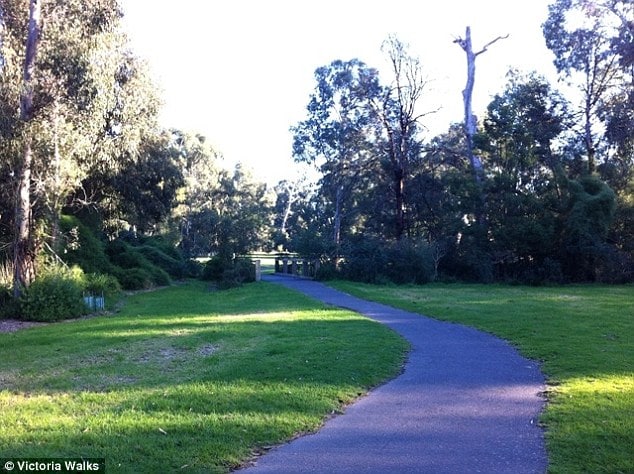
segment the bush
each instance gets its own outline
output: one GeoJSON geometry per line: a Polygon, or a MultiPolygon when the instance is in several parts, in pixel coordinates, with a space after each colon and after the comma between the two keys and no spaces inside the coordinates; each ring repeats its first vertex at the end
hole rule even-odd
{"type": "Polygon", "coordinates": [[[171,284],[171,280],[170,276],[166,271],[161,268],[155,266],[150,268],[149,267],[149,271],[153,284],[159,286],[167,286],[171,284]]]}
{"type": "Polygon", "coordinates": [[[111,265],[105,252],[105,247],[103,243],[93,232],[90,228],[82,223],[78,218],[73,216],[63,215],[60,219],[60,228],[64,245],[61,253],[65,262],[70,265],[77,265],[87,272],[104,273],[110,273],[112,270],[111,265]]]}
{"type": "Polygon", "coordinates": [[[147,258],[135,247],[121,240],[117,240],[109,243],[106,250],[111,259],[119,268],[114,270],[114,273],[123,288],[127,290],[135,290],[151,288],[156,285],[161,286],[165,286],[171,283],[169,275],[166,271],[154,264],[147,258]]]}
{"type": "Polygon", "coordinates": [[[354,281],[358,281],[370,283],[376,283],[382,280],[381,275],[385,275],[388,259],[386,253],[386,246],[377,239],[358,237],[349,242],[343,250],[344,256],[343,262],[341,266],[342,275],[346,278],[354,281]]]}
{"type": "Polygon", "coordinates": [[[12,292],[10,288],[2,285],[0,285],[0,319],[16,318],[19,314],[19,305],[17,300],[13,296],[12,292]]]}
{"type": "Polygon", "coordinates": [[[387,260],[387,264],[383,272],[386,277],[393,283],[402,284],[409,283],[422,284],[427,283],[433,279],[433,264],[427,246],[416,245],[406,240],[403,240],[391,246],[386,250],[387,260]]]}
{"type": "Polygon", "coordinates": [[[107,299],[116,299],[120,294],[122,288],[118,280],[115,276],[107,274],[96,274],[95,273],[86,275],[84,287],[85,291],[93,295],[99,295],[103,294],[107,299]]]}
{"type": "Polygon", "coordinates": [[[255,282],[256,280],[255,266],[250,259],[240,258],[235,260],[234,264],[234,268],[242,282],[255,282]]]}
{"type": "Polygon", "coordinates": [[[204,266],[198,261],[193,259],[189,259],[185,261],[184,270],[184,276],[190,278],[200,278],[202,274],[204,266]]]}
{"type": "Polygon", "coordinates": [[[125,290],[138,290],[149,289],[154,286],[152,275],[146,270],[142,268],[129,268],[127,269],[119,268],[115,270],[115,275],[121,286],[125,290]]]}
{"type": "Polygon", "coordinates": [[[316,273],[315,279],[319,281],[325,281],[332,280],[336,279],[339,275],[338,270],[337,272],[336,266],[333,262],[329,260],[330,261],[321,261],[319,268],[316,273]]]}
{"type": "Polygon", "coordinates": [[[207,281],[219,281],[222,279],[224,271],[231,268],[231,262],[228,261],[220,257],[216,256],[208,260],[204,265],[201,275],[201,279],[207,281]]]}
{"type": "Polygon", "coordinates": [[[351,280],[372,283],[381,283],[390,282],[399,284],[408,283],[422,284],[432,280],[434,272],[433,264],[427,245],[418,245],[405,239],[395,243],[385,243],[373,238],[358,238],[348,244],[344,250],[344,258],[341,268],[342,276],[351,280]]]}
{"type": "Polygon", "coordinates": [[[137,251],[153,264],[162,269],[170,275],[176,278],[182,278],[184,274],[184,262],[180,259],[174,258],[173,256],[169,255],[160,249],[151,245],[143,245],[135,248],[136,252],[137,251]]]}
{"type": "Polygon", "coordinates": [[[82,271],[76,267],[72,269],[58,268],[47,269],[41,276],[37,277],[25,291],[20,301],[21,319],[35,321],[56,321],[67,319],[76,318],[87,312],[83,299],[84,284],[82,271]]]}
{"type": "Polygon", "coordinates": [[[237,259],[232,262],[217,256],[209,260],[204,266],[201,279],[208,281],[213,281],[218,283],[219,288],[224,289],[237,287],[247,282],[252,282],[256,280],[255,267],[250,259],[237,259]]]}

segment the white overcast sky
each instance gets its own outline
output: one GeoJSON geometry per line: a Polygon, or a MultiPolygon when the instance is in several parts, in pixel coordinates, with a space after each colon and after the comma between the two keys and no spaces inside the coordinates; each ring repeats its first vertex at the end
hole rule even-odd
{"type": "Polygon", "coordinates": [[[124,21],[136,53],[148,61],[163,98],[162,122],[166,126],[199,132],[207,136],[229,165],[239,161],[251,167],[257,177],[272,183],[292,175],[291,138],[289,128],[305,117],[305,108],[314,86],[314,69],[335,60],[357,58],[380,70],[383,82],[389,82],[389,73],[380,45],[392,33],[410,45],[410,52],[419,57],[431,82],[426,107],[442,107],[442,111],[426,119],[430,136],[446,130],[449,123],[462,120],[462,92],[466,79],[465,53],[453,42],[470,24],[475,50],[499,35],[510,34],[509,38],[497,43],[477,59],[474,111],[481,114],[493,95],[503,90],[506,72],[512,67],[525,71],[536,71],[553,78],[552,54],[546,49],[541,30],[550,0],[294,0],[120,0],[125,14],[124,21]]]}

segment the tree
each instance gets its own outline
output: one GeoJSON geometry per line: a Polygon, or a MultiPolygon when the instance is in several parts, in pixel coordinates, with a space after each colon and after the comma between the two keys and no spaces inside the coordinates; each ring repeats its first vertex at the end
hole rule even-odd
{"type": "Polygon", "coordinates": [[[315,72],[316,86],[308,105],[308,118],[292,128],[294,135],[293,153],[296,161],[311,163],[318,167],[322,174],[322,191],[326,193],[334,206],[332,240],[336,246],[340,245],[342,225],[346,210],[346,202],[362,174],[370,171],[376,158],[373,149],[377,134],[376,123],[371,103],[381,92],[377,71],[368,67],[356,58],[346,62],[339,60],[333,61],[330,65],[318,68],[315,72]]]}
{"type": "Polygon", "coordinates": [[[0,102],[3,115],[0,130],[3,155],[2,167],[13,172],[16,195],[21,197],[13,212],[3,214],[13,221],[13,253],[16,275],[14,289],[18,294],[35,274],[35,261],[40,248],[49,239],[55,244],[58,215],[63,207],[69,205],[69,196],[86,203],[86,194],[79,188],[100,170],[114,169],[121,156],[134,156],[144,132],[135,125],[156,112],[156,101],[137,87],[139,75],[128,67],[133,63],[127,50],[126,40],[119,28],[121,13],[115,0],[103,0],[87,3],[80,0],[56,0],[31,2],[33,8],[27,25],[24,0],[5,0],[2,4],[3,33],[0,102]],[[22,43],[27,37],[23,79],[18,79],[18,58],[22,57],[22,43]],[[20,116],[13,113],[20,102],[20,116]],[[40,38],[34,44],[30,37],[40,38]],[[46,21],[35,21],[38,16],[46,21]]]}
{"type": "Polygon", "coordinates": [[[398,241],[406,232],[406,201],[405,190],[411,164],[420,153],[421,149],[421,144],[417,135],[421,128],[421,119],[437,110],[420,112],[420,102],[428,86],[428,82],[424,76],[420,62],[417,58],[411,56],[407,50],[407,46],[394,36],[390,36],[383,44],[383,49],[389,59],[393,75],[393,83],[384,94],[383,101],[378,111],[381,118],[387,139],[386,152],[389,160],[395,209],[395,228],[394,235],[398,241]]]}
{"type": "Polygon", "coordinates": [[[211,145],[205,136],[175,130],[171,130],[171,146],[178,154],[179,166],[183,176],[183,187],[177,193],[177,204],[172,213],[173,225],[179,229],[179,245],[186,257],[193,257],[210,253],[212,249],[206,232],[212,221],[201,218],[205,213],[214,206],[220,183],[224,176],[224,172],[219,164],[222,157],[211,145]]]}
{"type": "Polygon", "coordinates": [[[295,212],[297,208],[307,201],[314,192],[314,183],[309,182],[307,175],[298,173],[295,177],[288,180],[282,180],[275,186],[274,190],[276,194],[275,213],[276,215],[274,224],[275,228],[275,233],[274,238],[276,247],[284,247],[288,242],[290,233],[298,224],[299,215],[295,212]]]}
{"type": "Polygon", "coordinates": [[[545,80],[534,73],[526,76],[511,72],[505,91],[496,95],[489,105],[484,123],[484,132],[479,138],[481,149],[487,153],[487,160],[489,164],[487,186],[487,213],[492,245],[491,252],[495,253],[497,265],[504,277],[518,279],[534,278],[538,274],[556,279],[559,275],[544,275],[544,263],[558,252],[557,222],[563,210],[561,204],[567,195],[568,182],[555,145],[556,141],[564,130],[567,118],[567,103],[545,80]]]}
{"type": "Polygon", "coordinates": [[[577,132],[582,139],[587,163],[585,173],[594,173],[597,168],[597,154],[601,149],[603,138],[600,113],[601,107],[615,91],[615,87],[623,83],[625,70],[622,65],[628,63],[627,35],[631,35],[634,19],[632,3],[626,0],[611,0],[603,2],[584,0],[556,0],[549,8],[548,18],[542,26],[547,46],[555,55],[554,63],[558,71],[576,83],[582,94],[582,98],[578,113],[581,129],[577,132]]]}
{"type": "Polygon", "coordinates": [[[467,80],[465,88],[462,93],[463,97],[464,111],[464,131],[466,139],[467,150],[467,154],[474,178],[477,180],[480,172],[481,164],[476,158],[474,154],[474,137],[476,133],[477,121],[472,109],[472,98],[475,81],[475,62],[477,57],[487,51],[489,47],[500,40],[508,38],[509,35],[503,36],[499,36],[485,44],[485,46],[477,52],[474,52],[472,43],[470,26],[466,26],[464,39],[459,37],[454,40],[465,52],[467,61],[467,80]]]}
{"type": "Polygon", "coordinates": [[[111,181],[103,184],[111,187],[113,195],[119,201],[117,208],[121,219],[126,221],[132,228],[146,235],[150,235],[164,229],[167,220],[171,215],[173,209],[176,205],[176,195],[178,191],[184,184],[183,168],[179,159],[179,150],[169,144],[170,135],[166,133],[160,136],[147,138],[140,146],[138,158],[125,163],[119,173],[113,176],[111,181]]]}
{"type": "MultiPolygon", "coordinates": [[[[16,204],[14,216],[15,224],[15,231],[13,251],[14,276],[13,280],[14,296],[19,297],[24,289],[33,279],[35,271],[35,260],[37,251],[31,236],[31,176],[33,156],[32,141],[34,137],[27,131],[22,158],[17,167],[17,178],[16,204]]],[[[32,120],[34,112],[34,77],[38,44],[40,39],[41,5],[41,0],[30,0],[28,28],[23,72],[22,89],[20,96],[20,121],[26,125],[32,120]]]]}

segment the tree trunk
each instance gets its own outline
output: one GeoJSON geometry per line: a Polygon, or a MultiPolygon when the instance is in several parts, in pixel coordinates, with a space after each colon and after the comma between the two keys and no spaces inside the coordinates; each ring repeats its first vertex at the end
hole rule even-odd
{"type": "Polygon", "coordinates": [[[474,52],[471,37],[471,29],[467,25],[464,39],[458,38],[454,41],[465,51],[467,62],[467,80],[465,88],[462,93],[464,106],[464,126],[465,136],[467,143],[467,152],[469,161],[474,178],[477,182],[481,177],[481,163],[474,155],[474,138],[477,126],[477,121],[472,109],[472,97],[475,80],[475,63],[477,56],[487,51],[488,47],[496,42],[509,36],[500,36],[489,42],[478,52],[474,52]]]}
{"type": "Polygon", "coordinates": [[[339,185],[337,188],[335,203],[334,227],[333,232],[333,241],[337,249],[338,254],[341,237],[341,224],[342,216],[341,218],[343,203],[343,197],[344,191],[343,186],[339,185]]]}
{"type": "Polygon", "coordinates": [[[471,169],[475,179],[477,179],[477,171],[473,148],[474,137],[476,132],[476,118],[473,113],[472,106],[472,97],[475,80],[475,62],[476,56],[472,48],[471,31],[469,26],[467,26],[464,40],[461,45],[466,54],[467,62],[467,80],[465,88],[462,93],[463,97],[464,111],[464,129],[467,146],[467,153],[471,169]]]}
{"type": "Polygon", "coordinates": [[[586,97],[586,101],[584,113],[585,122],[584,127],[584,142],[585,144],[588,162],[588,166],[587,168],[588,174],[594,173],[595,169],[595,150],[593,137],[592,130],[592,108],[590,96],[586,97]]]}
{"type": "MultiPolygon", "coordinates": [[[[22,293],[24,288],[29,285],[35,275],[35,263],[36,251],[31,229],[31,204],[30,195],[32,162],[33,158],[32,139],[27,129],[22,160],[18,167],[18,181],[16,193],[15,224],[15,233],[13,251],[14,274],[13,278],[14,296],[19,297],[22,293]]],[[[28,31],[23,76],[22,92],[20,98],[20,120],[25,123],[31,120],[33,112],[33,76],[40,32],[41,0],[30,0],[28,31]]]]}
{"type": "Polygon", "coordinates": [[[395,170],[394,179],[394,187],[396,202],[396,224],[395,228],[396,232],[396,239],[400,241],[405,231],[405,209],[404,188],[405,174],[402,169],[395,170]]]}

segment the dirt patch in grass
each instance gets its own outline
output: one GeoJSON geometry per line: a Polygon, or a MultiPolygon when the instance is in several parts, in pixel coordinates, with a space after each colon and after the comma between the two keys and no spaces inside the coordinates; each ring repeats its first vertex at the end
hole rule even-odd
{"type": "Polygon", "coordinates": [[[31,327],[40,326],[48,323],[38,322],[24,321],[12,319],[8,319],[6,320],[0,320],[0,333],[8,333],[31,327]]]}

